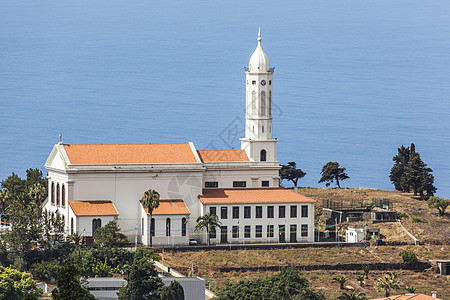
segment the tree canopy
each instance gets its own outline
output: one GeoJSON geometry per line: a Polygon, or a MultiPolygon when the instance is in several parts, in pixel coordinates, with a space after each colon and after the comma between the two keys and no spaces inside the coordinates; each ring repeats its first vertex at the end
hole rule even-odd
{"type": "Polygon", "coordinates": [[[409,147],[405,147],[402,145],[398,150],[398,154],[393,157],[394,164],[392,168],[389,176],[392,183],[393,183],[396,190],[404,192],[413,192],[415,196],[419,193],[421,199],[425,199],[425,194],[427,198],[431,196],[436,192],[436,187],[434,187],[434,177],[432,174],[433,170],[426,165],[422,160],[419,153],[415,151],[415,146],[412,142],[409,147]]]}
{"type": "Polygon", "coordinates": [[[297,269],[291,267],[289,268],[284,268],[280,273],[266,277],[267,278],[245,281],[240,281],[236,283],[226,283],[225,287],[219,290],[216,294],[217,299],[246,299],[250,300],[255,299],[264,299],[268,300],[283,299],[293,299],[304,300],[308,299],[315,300],[322,300],[326,298],[321,294],[309,289],[309,283],[307,279],[300,276],[297,269]]]}
{"type": "Polygon", "coordinates": [[[101,247],[118,247],[125,246],[128,242],[128,238],[124,234],[120,233],[120,228],[117,223],[118,222],[114,220],[109,222],[104,226],[96,229],[94,235],[94,244],[95,244],[101,247]]]}
{"type": "Polygon", "coordinates": [[[122,285],[118,293],[118,298],[121,300],[146,300],[159,299],[159,292],[163,285],[162,280],[157,276],[157,272],[153,264],[153,260],[158,258],[159,256],[154,253],[153,250],[145,249],[138,249],[135,254],[131,267],[126,271],[125,278],[127,282],[127,285],[122,285]]]}
{"type": "Polygon", "coordinates": [[[58,300],[74,299],[85,300],[90,300],[95,298],[87,289],[81,280],[80,271],[74,263],[70,259],[66,259],[59,273],[57,280],[57,287],[52,291],[52,295],[53,299],[58,300]]]}
{"type": "Polygon", "coordinates": [[[438,210],[440,215],[442,216],[445,215],[445,211],[448,206],[450,203],[450,201],[449,200],[438,197],[433,196],[428,199],[427,203],[429,207],[430,208],[434,208],[438,210]]]}
{"type": "Polygon", "coordinates": [[[178,281],[172,281],[170,285],[166,286],[163,286],[160,290],[160,299],[163,300],[185,300],[183,287],[181,285],[178,281]]]}
{"type": "Polygon", "coordinates": [[[397,278],[397,274],[394,272],[387,272],[385,276],[376,280],[375,286],[377,291],[384,291],[386,297],[389,297],[392,290],[400,288],[399,287],[399,282],[397,278]]]}
{"type": "Polygon", "coordinates": [[[22,272],[10,267],[4,267],[0,266],[0,299],[5,299],[30,300],[39,299],[42,295],[42,290],[38,288],[30,273],[22,272]]]}
{"type": "Polygon", "coordinates": [[[328,187],[332,183],[335,181],[338,188],[341,188],[340,183],[340,181],[348,179],[350,177],[345,173],[346,169],[347,168],[341,168],[337,162],[329,162],[325,165],[324,165],[321,172],[322,176],[318,183],[326,182],[326,186],[328,187]]]}
{"type": "Polygon", "coordinates": [[[286,180],[291,181],[294,183],[294,187],[297,188],[298,184],[298,180],[306,175],[306,173],[301,170],[296,168],[296,163],[294,162],[288,162],[287,165],[282,165],[280,170],[279,171],[280,178],[286,180]]]}

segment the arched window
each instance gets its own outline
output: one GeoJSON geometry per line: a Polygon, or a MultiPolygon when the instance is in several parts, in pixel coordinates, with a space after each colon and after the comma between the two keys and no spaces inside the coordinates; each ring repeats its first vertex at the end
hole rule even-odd
{"type": "Polygon", "coordinates": [[[268,115],[271,116],[272,114],[272,91],[269,91],[269,100],[268,115]]]}
{"type": "Polygon", "coordinates": [[[51,184],[51,204],[54,205],[55,205],[55,185],[53,181],[51,184]]]}
{"type": "Polygon", "coordinates": [[[251,104],[252,110],[252,114],[256,113],[256,91],[253,91],[252,94],[251,104]]]}
{"type": "Polygon", "coordinates": [[[71,220],[70,231],[72,235],[74,232],[74,220],[72,216],[71,220]]]}
{"type": "Polygon", "coordinates": [[[166,236],[170,236],[171,234],[171,230],[170,225],[171,227],[171,222],[170,218],[167,218],[166,221],[166,236]]]}
{"type": "Polygon", "coordinates": [[[155,219],[153,218],[151,219],[150,230],[151,236],[155,236],[155,219]]]}
{"type": "Polygon", "coordinates": [[[61,201],[62,207],[65,207],[65,186],[66,185],[62,184],[61,191],[61,201]]]}
{"type": "Polygon", "coordinates": [[[64,225],[65,227],[65,215],[62,215],[62,222],[64,225]]]}
{"type": "Polygon", "coordinates": [[[262,149],[260,153],[260,161],[266,161],[266,150],[264,149],[262,149]]]}
{"type": "Polygon", "coordinates": [[[261,117],[266,115],[266,92],[264,91],[262,91],[261,94],[260,112],[261,117]]]}
{"type": "Polygon", "coordinates": [[[101,227],[101,219],[93,219],[92,222],[92,232],[93,236],[96,230],[97,229],[101,227]]]}
{"type": "Polygon", "coordinates": [[[60,187],[59,183],[57,183],[56,194],[56,205],[59,206],[60,206],[60,187]]]}
{"type": "Polygon", "coordinates": [[[264,133],[265,129],[264,125],[263,127],[262,125],[262,133],[264,133]]]}
{"type": "Polygon", "coordinates": [[[182,236],[186,236],[186,224],[187,226],[186,218],[182,218],[182,225],[181,223],[182,227],[182,236]]]}

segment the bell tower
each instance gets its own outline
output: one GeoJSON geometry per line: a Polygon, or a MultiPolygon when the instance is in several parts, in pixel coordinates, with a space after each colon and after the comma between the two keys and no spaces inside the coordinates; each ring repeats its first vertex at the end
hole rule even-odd
{"type": "Polygon", "coordinates": [[[245,137],[241,139],[241,149],[245,150],[251,161],[268,161],[273,162],[277,161],[276,156],[276,146],[277,140],[273,139],[272,115],[273,97],[273,78],[274,68],[270,68],[270,62],[261,45],[261,32],[259,28],[258,37],[258,43],[256,49],[252,55],[249,62],[249,67],[245,68],[246,80],[246,114],[245,137]]]}

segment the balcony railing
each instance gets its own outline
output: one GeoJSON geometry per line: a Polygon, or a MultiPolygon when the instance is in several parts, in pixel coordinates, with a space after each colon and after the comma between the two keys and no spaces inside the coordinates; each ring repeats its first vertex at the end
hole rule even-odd
{"type": "MultiPolygon", "coordinates": [[[[269,67],[269,72],[272,72],[273,73],[275,69],[275,67],[271,67],[270,69],[269,67]]],[[[248,72],[250,71],[249,68],[249,67],[244,67],[244,69],[247,73],[248,72]]]]}

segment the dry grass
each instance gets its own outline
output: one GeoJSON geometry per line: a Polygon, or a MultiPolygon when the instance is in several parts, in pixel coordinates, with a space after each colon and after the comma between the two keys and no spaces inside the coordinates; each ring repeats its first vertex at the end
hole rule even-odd
{"type": "MultiPolygon", "coordinates": [[[[316,207],[318,210],[323,206],[322,200],[340,200],[349,205],[352,201],[356,203],[371,203],[373,199],[389,199],[393,204],[393,209],[398,212],[406,213],[409,217],[402,220],[403,226],[412,234],[422,242],[429,243],[433,243],[437,242],[446,244],[450,244],[450,215],[449,211],[445,216],[439,216],[437,209],[429,209],[426,201],[423,201],[409,193],[402,193],[395,191],[379,190],[362,188],[354,189],[305,188],[299,189],[299,193],[317,200],[316,207]],[[428,223],[421,223],[413,222],[411,218],[412,216],[419,217],[428,223]]],[[[375,225],[381,229],[381,234],[385,236],[387,241],[404,241],[411,240],[397,224],[393,223],[378,223],[375,225]]]]}
{"type": "MultiPolygon", "coordinates": [[[[360,248],[312,248],[290,249],[256,250],[219,250],[192,252],[175,252],[165,251],[164,256],[165,263],[169,265],[175,264],[188,265],[190,261],[194,259],[195,274],[208,280],[216,280],[214,287],[221,287],[224,282],[262,278],[275,272],[263,271],[253,272],[222,272],[219,268],[226,267],[257,266],[272,266],[349,263],[396,262],[401,262],[401,258],[398,253],[405,249],[415,252],[421,262],[431,259],[450,259],[450,254],[447,246],[437,245],[424,245],[422,246],[387,246],[360,248]]],[[[371,271],[363,291],[358,284],[356,278],[363,271],[340,271],[330,270],[328,271],[309,271],[302,274],[309,279],[313,288],[317,290],[323,290],[327,298],[334,298],[342,293],[335,284],[331,283],[333,277],[344,276],[353,281],[348,285],[353,288],[364,292],[373,297],[383,295],[374,290],[374,281],[385,274],[380,271],[371,271]]],[[[449,285],[449,276],[440,276],[432,271],[418,272],[401,269],[398,273],[403,287],[414,286],[418,288],[418,292],[430,294],[431,290],[437,290],[440,295],[450,294],[449,285]]],[[[400,293],[406,291],[402,289],[400,293]]]]}

